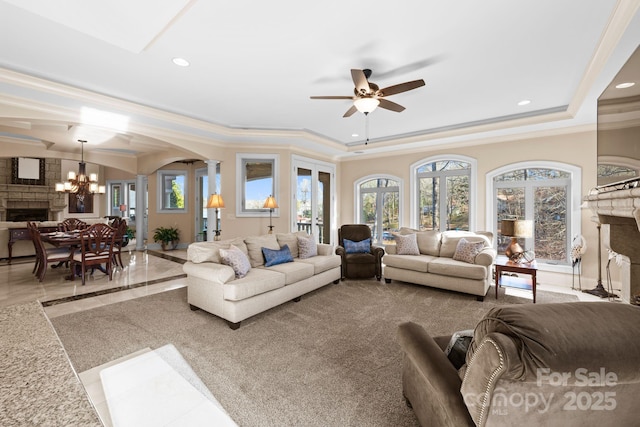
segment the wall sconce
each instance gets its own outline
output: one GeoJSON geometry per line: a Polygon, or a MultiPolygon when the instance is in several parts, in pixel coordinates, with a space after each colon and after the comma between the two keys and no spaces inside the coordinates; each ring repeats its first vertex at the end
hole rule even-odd
{"type": "Polygon", "coordinates": [[[505,251],[505,255],[513,262],[519,263],[523,261],[524,251],[517,241],[518,238],[529,238],[533,237],[533,221],[529,220],[519,220],[510,219],[501,221],[501,235],[508,237],[511,237],[511,241],[505,251]]]}
{"type": "Polygon", "coordinates": [[[218,214],[218,210],[225,207],[223,198],[219,194],[213,193],[209,198],[206,207],[215,209],[215,223],[216,229],[213,231],[215,232],[214,236],[214,240],[220,240],[220,235],[221,231],[219,228],[219,223],[218,214]]]}
{"type": "Polygon", "coordinates": [[[271,194],[266,200],[264,204],[263,208],[269,209],[270,215],[270,221],[268,234],[272,234],[273,229],[272,220],[272,214],[274,209],[279,207],[275,199],[271,194]]]}

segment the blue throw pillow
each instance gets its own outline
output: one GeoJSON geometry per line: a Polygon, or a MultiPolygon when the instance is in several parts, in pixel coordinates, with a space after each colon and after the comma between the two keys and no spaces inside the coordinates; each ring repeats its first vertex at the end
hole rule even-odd
{"type": "Polygon", "coordinates": [[[344,247],[347,254],[362,253],[370,253],[371,240],[372,239],[368,238],[361,241],[355,242],[347,239],[343,239],[344,247]]]}
{"type": "Polygon", "coordinates": [[[285,244],[279,250],[275,250],[264,247],[261,248],[263,255],[265,259],[265,266],[267,267],[280,264],[289,262],[293,262],[293,258],[289,248],[287,244],[285,244]]]}

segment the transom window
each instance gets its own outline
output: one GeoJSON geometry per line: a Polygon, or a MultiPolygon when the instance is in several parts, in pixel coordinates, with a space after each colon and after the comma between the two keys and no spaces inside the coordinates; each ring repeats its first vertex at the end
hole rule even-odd
{"type": "Polygon", "coordinates": [[[368,177],[356,183],[356,192],[358,195],[358,222],[366,224],[371,228],[374,241],[381,243],[391,243],[393,240],[392,232],[399,230],[400,207],[400,180],[394,177],[381,176],[379,177],[368,177]]]}

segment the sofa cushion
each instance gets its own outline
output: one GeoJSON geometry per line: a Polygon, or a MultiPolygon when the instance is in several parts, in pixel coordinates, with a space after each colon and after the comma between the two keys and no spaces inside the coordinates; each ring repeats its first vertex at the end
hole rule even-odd
{"type": "Polygon", "coordinates": [[[308,236],[307,232],[301,231],[290,233],[277,233],[276,236],[278,244],[282,247],[286,245],[289,247],[292,257],[296,258],[299,257],[298,239],[301,237],[308,236]]]}
{"type": "Polygon", "coordinates": [[[487,267],[481,265],[471,264],[465,262],[453,260],[452,258],[438,257],[429,262],[428,267],[428,272],[430,273],[448,276],[478,280],[484,280],[487,276],[487,267]]]}
{"type": "Polygon", "coordinates": [[[265,261],[263,256],[262,249],[264,247],[275,250],[279,250],[280,246],[275,235],[271,234],[266,235],[245,237],[244,241],[247,246],[250,263],[253,268],[264,265],[265,261]]]}
{"type": "Polygon", "coordinates": [[[347,239],[343,239],[344,248],[347,254],[370,253],[371,251],[371,240],[372,239],[368,238],[360,241],[352,241],[347,239]]]}
{"type": "Polygon", "coordinates": [[[461,238],[458,243],[453,257],[454,260],[461,261],[469,263],[475,263],[475,258],[478,253],[484,248],[485,243],[482,241],[470,242],[465,238],[461,238]]]}
{"type": "Polygon", "coordinates": [[[264,268],[258,268],[250,270],[244,278],[234,280],[223,285],[223,296],[224,300],[237,301],[245,299],[283,287],[285,284],[285,276],[275,271],[270,271],[264,268]]]}
{"type": "Polygon", "coordinates": [[[314,257],[296,260],[295,262],[306,263],[312,265],[314,269],[314,274],[316,275],[325,271],[331,270],[333,268],[341,266],[341,260],[340,256],[336,255],[327,255],[325,256],[321,255],[314,257]]]}
{"type": "Polygon", "coordinates": [[[199,242],[190,244],[187,249],[187,257],[189,261],[196,263],[211,262],[218,263],[222,263],[219,252],[220,249],[229,249],[230,245],[232,244],[246,254],[248,254],[246,246],[242,238],[234,238],[236,239],[231,239],[219,241],[215,241],[199,242]]]}
{"type": "Polygon", "coordinates": [[[290,262],[263,268],[280,273],[285,276],[285,285],[289,285],[311,277],[314,275],[314,268],[311,264],[299,262],[290,262]]]}
{"type": "Polygon", "coordinates": [[[250,270],[251,266],[247,257],[240,249],[233,245],[232,245],[227,249],[220,249],[219,251],[221,259],[223,264],[227,265],[233,268],[236,278],[240,278],[245,277],[250,270]]]}
{"type": "Polygon", "coordinates": [[[411,256],[404,256],[400,255],[386,254],[383,259],[385,266],[393,267],[403,269],[416,271],[425,273],[428,272],[428,263],[437,258],[429,255],[411,256]]]}
{"type": "Polygon", "coordinates": [[[468,242],[476,242],[480,241],[485,242],[485,246],[491,246],[491,243],[486,236],[466,231],[446,231],[442,233],[442,236],[439,256],[444,257],[452,258],[455,252],[459,240],[464,237],[468,242]]]}
{"type": "Polygon", "coordinates": [[[418,246],[416,233],[406,235],[394,234],[395,238],[396,246],[396,253],[399,255],[420,255],[420,252],[418,246]]]}
{"type": "Polygon", "coordinates": [[[309,235],[305,236],[298,236],[297,239],[298,240],[299,256],[300,259],[305,259],[317,256],[318,254],[318,248],[317,243],[313,235],[309,235]]]}
{"type": "Polygon", "coordinates": [[[273,266],[280,264],[293,262],[293,258],[291,253],[287,244],[278,250],[275,250],[267,248],[262,247],[262,252],[265,259],[265,267],[273,266]]]}

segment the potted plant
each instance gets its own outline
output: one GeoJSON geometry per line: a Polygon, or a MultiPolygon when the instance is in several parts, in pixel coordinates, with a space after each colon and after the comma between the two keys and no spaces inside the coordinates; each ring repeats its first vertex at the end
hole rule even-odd
{"type": "Polygon", "coordinates": [[[176,248],[178,244],[179,240],[179,230],[174,227],[159,227],[154,230],[154,234],[153,236],[154,242],[161,244],[163,250],[171,250],[176,248]]]}

